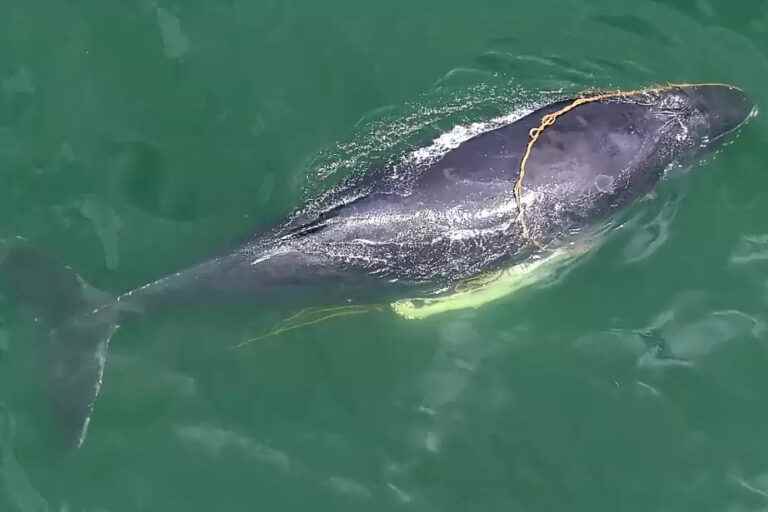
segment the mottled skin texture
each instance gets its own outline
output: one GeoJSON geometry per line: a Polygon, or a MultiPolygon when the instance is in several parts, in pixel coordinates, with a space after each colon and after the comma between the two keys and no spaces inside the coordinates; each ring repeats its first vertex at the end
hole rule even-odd
{"type": "Polygon", "coordinates": [[[95,298],[70,269],[56,264],[25,246],[7,249],[5,258],[0,255],[0,272],[20,303],[28,303],[49,328],[49,385],[55,414],[70,445],[81,445],[101,382],[108,342],[118,322],[127,315],[189,304],[251,301],[273,305],[283,302],[293,307],[376,301],[397,297],[405,291],[421,293],[439,289],[482,272],[526,260],[533,253],[554,248],[605,219],[654,187],[667,166],[695,159],[744,122],[753,106],[740,90],[725,86],[685,86],[638,93],[584,104],[559,117],[554,125],[546,129],[533,147],[522,183],[521,205],[516,204],[514,189],[531,132],[546,114],[559,111],[573,100],[550,104],[510,124],[472,138],[429,165],[374,170],[364,179],[343,184],[296,216],[227,255],[163,278],[113,299],[95,298]]]}
{"type": "Polygon", "coordinates": [[[400,293],[405,288],[436,289],[481,272],[521,261],[543,247],[554,248],[580,230],[592,226],[651,190],[667,167],[696,157],[745,120],[753,106],[740,90],[724,86],[688,86],[645,92],[581,105],[561,117],[538,140],[527,163],[522,196],[527,234],[523,229],[513,190],[531,129],[538,126],[543,116],[572,103],[567,100],[548,105],[510,124],[472,138],[430,165],[394,170],[377,170],[363,181],[339,187],[308,214],[289,221],[229,255],[130,293],[134,300],[175,303],[216,297],[257,298],[316,301],[311,291],[318,289],[324,301],[362,301],[400,293]]]}

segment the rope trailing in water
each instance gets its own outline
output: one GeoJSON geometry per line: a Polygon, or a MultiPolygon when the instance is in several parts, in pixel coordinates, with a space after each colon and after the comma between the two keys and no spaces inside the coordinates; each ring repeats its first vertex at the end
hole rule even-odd
{"type": "Polygon", "coordinates": [[[231,347],[233,349],[241,348],[247,345],[294,330],[338,317],[349,316],[385,310],[385,306],[374,304],[369,305],[350,305],[326,307],[312,307],[303,309],[291,316],[280,321],[267,332],[259,336],[251,338],[231,347]]]}

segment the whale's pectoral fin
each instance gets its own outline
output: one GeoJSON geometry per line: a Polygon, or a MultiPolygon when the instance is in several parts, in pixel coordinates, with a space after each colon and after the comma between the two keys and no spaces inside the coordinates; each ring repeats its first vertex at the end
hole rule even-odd
{"type": "Polygon", "coordinates": [[[84,441],[94,404],[100,390],[106,362],[108,343],[117,326],[117,310],[111,305],[113,298],[89,286],[71,269],[24,243],[15,243],[8,247],[0,247],[0,283],[13,301],[31,311],[38,323],[48,331],[45,361],[48,371],[48,386],[53,416],[65,442],[72,447],[80,447],[84,441]]]}

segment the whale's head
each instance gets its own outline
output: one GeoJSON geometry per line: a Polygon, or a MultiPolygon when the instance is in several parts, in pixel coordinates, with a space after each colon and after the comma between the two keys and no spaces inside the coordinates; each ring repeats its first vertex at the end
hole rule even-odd
{"type": "Polygon", "coordinates": [[[651,113],[664,121],[664,127],[661,131],[665,134],[667,147],[675,149],[675,160],[685,163],[695,160],[721,145],[726,141],[757,112],[756,106],[742,89],[732,85],[722,84],[687,84],[683,85],[672,85],[651,92],[652,104],[651,113]]]}
{"type": "Polygon", "coordinates": [[[707,124],[706,135],[710,145],[724,140],[726,136],[734,132],[740,127],[752,116],[757,112],[756,107],[744,91],[735,86],[723,84],[706,84],[702,85],[679,86],[680,90],[685,96],[694,114],[704,118],[707,124]]]}
{"type": "Polygon", "coordinates": [[[584,196],[604,196],[601,201],[619,206],[653,188],[665,169],[689,165],[697,161],[727,140],[756,113],[756,106],[740,88],[723,84],[685,84],[651,88],[634,91],[604,93],[564,101],[547,107],[531,114],[536,136],[528,144],[529,159],[522,162],[531,168],[524,173],[523,187],[557,189],[556,195],[568,195],[574,202],[581,202],[584,196]]]}
{"type": "Polygon", "coordinates": [[[561,233],[587,224],[629,205],[633,200],[653,190],[667,170],[687,167],[699,161],[732,137],[756,112],[755,105],[741,89],[731,85],[709,84],[685,84],[651,88],[635,91],[599,93],[553,104],[533,113],[519,124],[527,131],[533,125],[527,148],[528,159],[521,159],[520,179],[521,201],[525,200],[525,191],[533,192],[538,204],[542,236],[557,237],[561,233]]]}

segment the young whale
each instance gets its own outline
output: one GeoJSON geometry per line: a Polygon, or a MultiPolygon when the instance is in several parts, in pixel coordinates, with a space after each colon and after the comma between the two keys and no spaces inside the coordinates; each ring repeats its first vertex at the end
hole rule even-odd
{"type": "Polygon", "coordinates": [[[248,301],[297,305],[362,304],[445,290],[480,275],[526,262],[556,250],[652,190],[667,168],[692,162],[720,144],[749,118],[756,108],[741,89],[725,84],[684,84],[633,91],[596,94],[551,103],[511,123],[469,139],[434,162],[373,170],[362,179],[343,183],[268,232],[255,236],[235,251],[114,297],[96,292],[66,266],[60,265],[25,244],[9,244],[0,255],[0,273],[16,302],[28,305],[49,329],[49,385],[54,412],[66,436],[77,447],[83,443],[102,380],[109,341],[121,320],[138,312],[151,312],[181,305],[248,301]]]}

